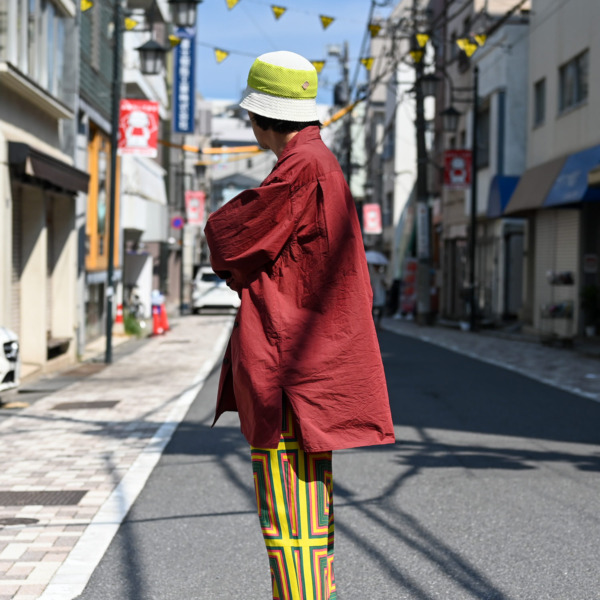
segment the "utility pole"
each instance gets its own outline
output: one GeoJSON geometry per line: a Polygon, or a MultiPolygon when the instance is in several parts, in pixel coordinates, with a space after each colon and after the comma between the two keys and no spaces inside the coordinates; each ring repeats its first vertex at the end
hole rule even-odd
{"type": "MultiPolygon", "coordinates": [[[[344,166],[344,170],[348,186],[350,186],[352,174],[352,138],[351,134],[352,120],[352,111],[349,111],[344,118],[344,133],[345,145],[344,166]]],[[[349,55],[348,42],[345,41],[342,59],[343,69],[344,83],[348,96],[348,103],[351,99],[351,94],[349,78],[349,55]]]]}
{"type": "MultiPolygon", "coordinates": [[[[415,75],[416,127],[417,167],[416,195],[417,239],[417,321],[419,325],[424,325],[429,323],[431,316],[430,290],[431,284],[431,259],[430,222],[427,187],[427,152],[425,140],[425,129],[424,98],[422,86],[422,78],[424,73],[423,58],[415,61],[415,75]]],[[[413,0],[412,15],[414,35],[417,31],[419,0],[413,0]]]]}
{"type": "Polygon", "coordinates": [[[477,326],[477,296],[475,286],[475,272],[477,229],[477,193],[478,151],[478,112],[479,108],[478,89],[479,68],[475,65],[473,71],[473,97],[472,140],[471,159],[472,161],[470,217],[469,256],[469,269],[470,331],[475,331],[477,326]]]}
{"type": "Polygon", "coordinates": [[[123,12],[120,0],[113,0],[113,62],[112,85],[111,114],[111,131],[110,142],[111,146],[110,167],[109,223],[107,279],[105,297],[106,295],[106,338],[105,363],[109,365],[112,361],[112,340],[114,288],[114,275],[116,212],[117,158],[117,150],[119,126],[119,112],[120,108],[123,29],[123,12]]]}

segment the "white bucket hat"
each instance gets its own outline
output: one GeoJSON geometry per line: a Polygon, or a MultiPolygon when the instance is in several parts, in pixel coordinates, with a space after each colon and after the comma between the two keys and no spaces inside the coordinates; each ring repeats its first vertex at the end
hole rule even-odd
{"type": "Polygon", "coordinates": [[[300,55],[289,51],[279,51],[263,54],[254,61],[248,76],[247,87],[243,94],[240,106],[253,113],[274,119],[304,123],[320,120],[317,113],[316,100],[318,81],[317,72],[312,63],[300,55]]]}

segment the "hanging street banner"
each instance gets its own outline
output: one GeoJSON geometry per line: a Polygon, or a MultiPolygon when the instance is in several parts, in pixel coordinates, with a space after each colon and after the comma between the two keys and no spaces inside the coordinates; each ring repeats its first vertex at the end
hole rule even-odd
{"type": "Polygon", "coordinates": [[[179,133],[190,134],[194,132],[195,101],[195,28],[177,28],[174,34],[182,40],[175,48],[173,98],[173,133],[179,133]]]}
{"type": "Polygon", "coordinates": [[[151,157],[157,157],[159,119],[159,103],[154,101],[131,99],[122,99],[120,105],[119,126],[117,152],[120,155],[137,155],[151,157]]]}
{"type": "Polygon", "coordinates": [[[206,195],[204,191],[191,191],[189,190],[185,192],[186,220],[188,225],[197,226],[202,226],[204,218],[205,201],[206,195]]]}
{"type": "Polygon", "coordinates": [[[471,183],[471,174],[472,156],[470,150],[454,149],[444,151],[444,185],[449,188],[456,189],[467,189],[471,183]]]}
{"type": "Polygon", "coordinates": [[[381,208],[379,204],[375,203],[368,203],[363,205],[363,234],[373,234],[377,235],[382,233],[382,225],[381,208]]]}

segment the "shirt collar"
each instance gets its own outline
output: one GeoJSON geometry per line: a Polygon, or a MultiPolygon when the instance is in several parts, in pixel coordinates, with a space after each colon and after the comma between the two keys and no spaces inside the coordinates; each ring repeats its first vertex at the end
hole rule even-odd
{"type": "Polygon", "coordinates": [[[309,126],[298,132],[288,143],[285,147],[279,158],[278,163],[294,151],[298,146],[310,141],[317,139],[321,139],[320,134],[320,128],[317,126],[309,126]]]}

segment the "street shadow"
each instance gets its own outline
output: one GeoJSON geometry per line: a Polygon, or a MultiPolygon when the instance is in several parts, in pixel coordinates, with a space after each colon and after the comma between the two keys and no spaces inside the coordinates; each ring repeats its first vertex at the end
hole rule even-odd
{"type": "Polygon", "coordinates": [[[449,430],[585,444],[600,444],[600,403],[590,400],[531,379],[515,372],[474,359],[420,340],[385,331],[378,331],[390,396],[390,401],[394,423],[406,427],[449,430]]]}

